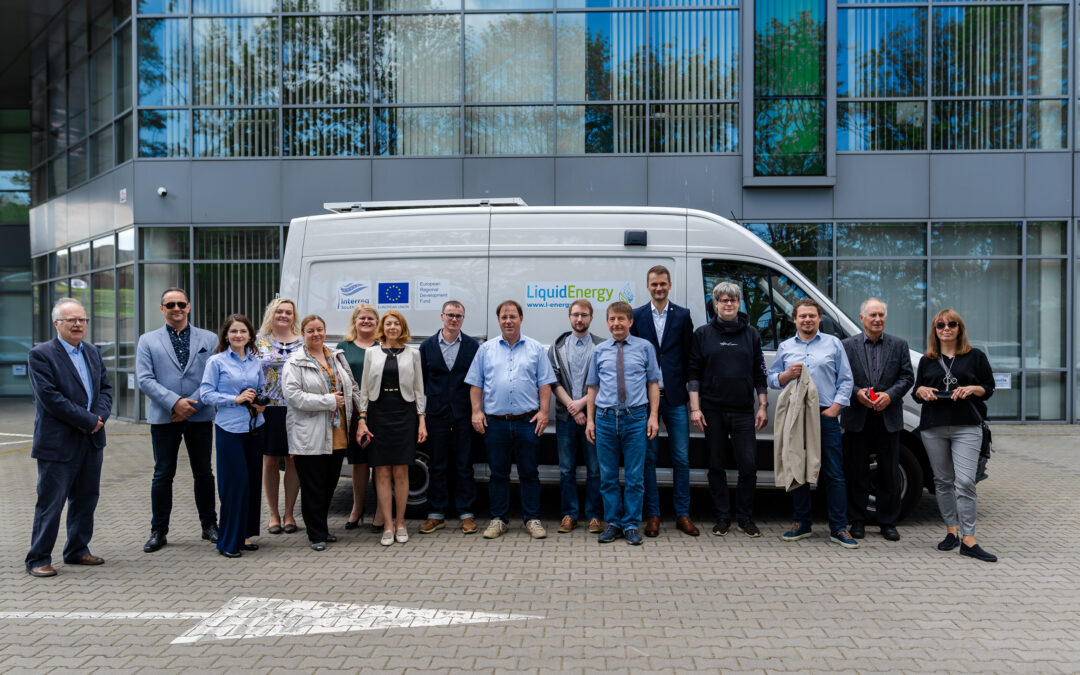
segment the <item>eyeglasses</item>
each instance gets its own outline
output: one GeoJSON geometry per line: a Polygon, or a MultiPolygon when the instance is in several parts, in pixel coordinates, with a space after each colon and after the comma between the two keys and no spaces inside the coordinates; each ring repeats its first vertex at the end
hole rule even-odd
{"type": "Polygon", "coordinates": [[[950,321],[946,322],[942,321],[936,322],[936,328],[940,330],[947,327],[951,329],[955,329],[959,325],[957,321],[950,321]]]}
{"type": "Polygon", "coordinates": [[[591,314],[583,313],[572,313],[574,314],[570,314],[570,317],[575,319],[579,319],[588,318],[592,316],[591,314]]]}
{"type": "Polygon", "coordinates": [[[739,304],[740,302],[739,300],[732,298],[723,298],[716,301],[719,304],[739,304]]]}
{"type": "Polygon", "coordinates": [[[452,313],[444,313],[443,315],[446,319],[453,320],[461,320],[464,318],[464,314],[452,313]]]}
{"type": "Polygon", "coordinates": [[[176,308],[182,309],[186,309],[189,303],[180,301],[178,302],[173,302],[163,303],[162,306],[169,310],[176,308]]]}
{"type": "Polygon", "coordinates": [[[63,319],[59,319],[60,322],[66,323],[70,325],[85,324],[89,323],[89,318],[65,318],[63,319]]]}

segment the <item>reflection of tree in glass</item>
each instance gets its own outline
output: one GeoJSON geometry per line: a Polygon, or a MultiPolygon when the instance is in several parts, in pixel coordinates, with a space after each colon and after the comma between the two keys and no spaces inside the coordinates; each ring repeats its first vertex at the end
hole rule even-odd
{"type": "Polygon", "coordinates": [[[167,105],[184,105],[188,103],[187,60],[187,39],[178,39],[179,29],[186,33],[187,20],[140,19],[138,23],[138,86],[140,102],[167,105]]]}
{"type": "Polygon", "coordinates": [[[283,68],[282,79],[285,104],[316,104],[363,103],[368,99],[367,17],[333,16],[329,17],[287,17],[283,19],[283,68]]]}
{"type": "Polygon", "coordinates": [[[808,224],[790,223],[744,223],[744,226],[785,257],[812,257],[832,255],[832,224],[812,223],[808,224]]]}
{"type": "Polygon", "coordinates": [[[244,19],[217,18],[194,20],[195,45],[194,74],[196,103],[200,105],[266,105],[278,103],[279,98],[277,77],[278,59],[277,36],[277,20],[273,18],[244,19]]]}

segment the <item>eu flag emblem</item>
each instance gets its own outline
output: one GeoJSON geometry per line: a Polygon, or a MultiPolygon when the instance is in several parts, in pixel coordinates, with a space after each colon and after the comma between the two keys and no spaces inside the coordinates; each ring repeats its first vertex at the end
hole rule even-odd
{"type": "Polygon", "coordinates": [[[409,286],[408,282],[378,283],[378,300],[379,304],[392,305],[405,304],[409,304],[409,286]]]}

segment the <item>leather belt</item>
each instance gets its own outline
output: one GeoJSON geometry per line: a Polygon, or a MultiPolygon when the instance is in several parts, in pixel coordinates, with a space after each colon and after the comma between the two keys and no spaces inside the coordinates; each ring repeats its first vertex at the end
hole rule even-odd
{"type": "Polygon", "coordinates": [[[509,421],[517,421],[530,418],[537,414],[540,410],[536,409],[525,413],[513,415],[487,415],[490,417],[497,419],[509,421]]]}
{"type": "Polygon", "coordinates": [[[401,390],[398,388],[384,388],[380,391],[387,392],[396,392],[401,390]]]}

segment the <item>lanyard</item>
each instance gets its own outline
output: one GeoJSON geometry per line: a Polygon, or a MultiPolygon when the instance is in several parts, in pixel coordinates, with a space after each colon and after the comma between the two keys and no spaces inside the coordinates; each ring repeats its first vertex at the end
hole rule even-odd
{"type": "MultiPolygon", "coordinates": [[[[945,385],[945,391],[949,391],[951,387],[956,385],[958,381],[957,378],[953,376],[951,369],[945,362],[943,357],[939,356],[938,360],[946,374],[942,381],[945,385]]],[[[954,366],[955,363],[955,355],[952,360],[954,366]]]]}

